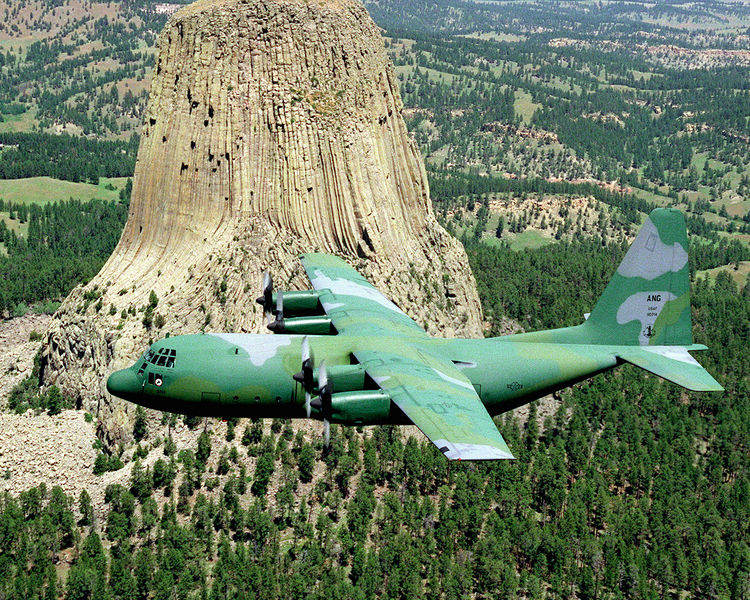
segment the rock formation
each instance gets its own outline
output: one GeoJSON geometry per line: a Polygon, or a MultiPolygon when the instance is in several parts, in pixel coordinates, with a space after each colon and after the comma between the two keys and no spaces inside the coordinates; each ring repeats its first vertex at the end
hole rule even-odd
{"type": "Polygon", "coordinates": [[[74,290],[57,313],[45,337],[42,365],[43,382],[54,383],[99,415],[101,437],[111,443],[128,437],[130,406],[108,396],[103,386],[109,372],[133,361],[151,339],[202,330],[264,331],[262,313],[256,303],[263,268],[270,267],[280,288],[299,289],[309,286],[297,259],[300,252],[323,251],[343,256],[433,334],[480,336],[482,312],[464,249],[439,226],[432,212],[423,162],[403,123],[397,82],[378,29],[362,6],[353,0],[200,0],[172,15],[158,42],[158,57],[139,149],[128,221],[116,250],[96,278],[84,288],[74,290]],[[146,306],[155,303],[153,322],[148,326],[146,306]]]}

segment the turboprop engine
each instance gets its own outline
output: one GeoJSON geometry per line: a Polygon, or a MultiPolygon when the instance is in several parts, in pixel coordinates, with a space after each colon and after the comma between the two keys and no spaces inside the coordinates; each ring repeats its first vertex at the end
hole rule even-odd
{"type": "Polygon", "coordinates": [[[273,291],[273,282],[270,273],[266,271],[263,276],[262,294],[256,301],[263,306],[267,321],[267,328],[275,333],[322,335],[334,334],[335,332],[330,320],[325,314],[319,301],[319,293],[314,290],[290,291],[273,291]]]}
{"type": "Polygon", "coordinates": [[[308,338],[302,341],[302,370],[294,375],[294,379],[302,384],[305,391],[305,407],[307,416],[317,416],[323,420],[325,442],[326,448],[330,441],[330,422],[363,425],[387,422],[391,412],[391,399],[388,393],[379,389],[366,389],[368,384],[365,368],[358,364],[326,366],[324,360],[316,370],[308,338]]]}

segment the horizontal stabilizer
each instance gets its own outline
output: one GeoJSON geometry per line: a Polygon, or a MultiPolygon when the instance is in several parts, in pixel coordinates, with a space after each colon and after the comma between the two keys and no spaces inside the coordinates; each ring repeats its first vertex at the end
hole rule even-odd
{"type": "MultiPolygon", "coordinates": [[[[649,346],[647,347],[623,347],[616,352],[616,356],[625,361],[693,391],[723,391],[723,387],[689,354],[687,348],[683,346],[649,346]]],[[[690,349],[700,349],[701,347],[695,346],[690,349]]]]}

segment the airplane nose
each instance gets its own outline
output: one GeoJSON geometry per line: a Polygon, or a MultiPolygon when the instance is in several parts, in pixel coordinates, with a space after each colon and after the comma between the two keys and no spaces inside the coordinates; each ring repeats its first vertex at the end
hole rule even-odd
{"type": "Polygon", "coordinates": [[[123,398],[125,398],[129,395],[140,393],[142,388],[142,383],[136,375],[131,369],[124,369],[115,372],[110,375],[107,381],[107,389],[110,394],[123,398]]]}

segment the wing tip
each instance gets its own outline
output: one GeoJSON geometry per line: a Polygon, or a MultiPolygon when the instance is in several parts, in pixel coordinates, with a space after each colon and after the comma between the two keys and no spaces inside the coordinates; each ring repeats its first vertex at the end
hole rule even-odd
{"type": "Polygon", "coordinates": [[[690,386],[683,384],[678,384],[681,385],[690,391],[699,392],[722,392],[726,389],[717,382],[713,384],[709,383],[703,384],[691,384],[690,386]]]}
{"type": "Polygon", "coordinates": [[[435,444],[445,457],[451,460],[461,461],[462,460],[514,460],[515,458],[510,451],[493,446],[484,444],[460,443],[451,443],[444,440],[438,440],[435,444]]]}

